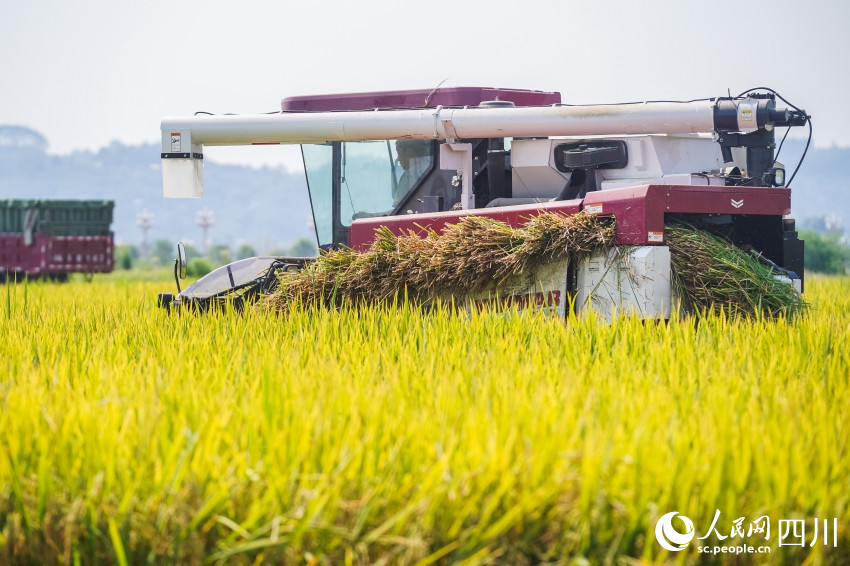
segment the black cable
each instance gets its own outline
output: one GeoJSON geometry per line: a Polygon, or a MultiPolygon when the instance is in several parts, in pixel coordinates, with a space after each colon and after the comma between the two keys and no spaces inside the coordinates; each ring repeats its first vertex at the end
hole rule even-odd
{"type": "Polygon", "coordinates": [[[747,186],[756,181],[760,178],[752,177],[746,177],[742,175],[722,175],[721,177],[725,179],[730,179],[738,182],[732,186],[747,186]]]}
{"type": "MultiPolygon", "coordinates": [[[[805,148],[791,177],[785,185],[786,187],[790,188],[791,183],[799,170],[807,154],[812,138],[813,128],[811,118],[806,112],[789,101],[775,90],[768,87],[756,87],[745,90],[737,98],[743,97],[755,91],[761,90],[770,92],[786,104],[804,116],[809,127],[809,133],[805,148]]],[[[783,138],[782,143],[784,143],[790,129],[790,125],[783,138]]],[[[782,144],[780,144],[779,152],[781,150],[782,144]]],[[[776,157],[778,160],[778,151],[776,157]]],[[[775,158],[774,164],[777,162],[775,158]]]]}
{"type": "Polygon", "coordinates": [[[779,94],[777,91],[768,87],[756,87],[745,90],[735,98],[742,98],[751,93],[760,90],[764,90],[772,93],[778,98],[799,112],[804,113],[804,111],[790,102],[779,94]]]}
{"type": "Polygon", "coordinates": [[[779,158],[782,148],[787,137],[791,129],[790,125],[786,130],[785,134],[784,134],[782,139],[776,152],[774,161],[772,166],[776,166],[775,165],[779,158]]]}
{"type": "Polygon", "coordinates": [[[806,120],[809,126],[809,133],[805,148],[801,157],[790,179],[785,186],[789,188],[791,183],[795,177],[802,163],[805,158],[811,142],[812,138],[812,133],[813,129],[812,126],[811,117],[807,115],[806,120]]]}
{"type": "Polygon", "coordinates": [[[551,105],[554,106],[578,107],[597,106],[609,106],[630,105],[634,105],[652,103],[667,103],[686,104],[696,102],[712,101],[716,99],[714,97],[710,98],[705,98],[686,100],[658,100],[636,101],[613,103],[591,104],[574,104],[562,103],[551,105]]]}

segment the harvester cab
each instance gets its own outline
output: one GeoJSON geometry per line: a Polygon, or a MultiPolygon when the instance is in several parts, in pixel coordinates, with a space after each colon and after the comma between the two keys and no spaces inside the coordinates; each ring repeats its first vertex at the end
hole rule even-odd
{"type": "Polygon", "coordinates": [[[615,218],[617,251],[549,267],[500,288],[516,304],[534,304],[565,315],[568,303],[581,312],[592,305],[607,317],[620,310],[635,310],[647,318],[666,318],[675,303],[664,226],[679,219],[725,237],[740,247],[756,250],[778,275],[802,292],[803,247],[790,217],[790,194],[784,165],[777,160],[776,128],[812,125],[808,114],[768,89],[749,90],[738,96],[676,102],[665,101],[581,106],[563,104],[558,92],[466,87],[284,98],[281,113],[261,115],[200,115],[162,120],[162,165],[165,197],[199,197],[203,195],[203,145],[301,144],[318,245],[324,250],[344,246],[365,251],[382,225],[395,234],[438,232],[467,215],[487,216],[518,226],[540,212],[604,214],[615,218]],[[573,297],[552,305],[552,297],[573,297]],[[541,295],[544,301],[516,300],[541,295]],[[788,106],[778,108],[777,97],[788,106]]]}

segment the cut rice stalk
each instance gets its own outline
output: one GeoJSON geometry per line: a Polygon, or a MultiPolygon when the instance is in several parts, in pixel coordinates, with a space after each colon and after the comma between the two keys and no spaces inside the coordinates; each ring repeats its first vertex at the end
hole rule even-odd
{"type": "MultiPolygon", "coordinates": [[[[307,306],[336,307],[345,304],[377,304],[405,295],[416,304],[453,293],[461,294],[479,291],[493,284],[499,285],[512,276],[529,272],[543,263],[590,254],[607,249],[615,244],[615,225],[611,218],[580,213],[568,216],[543,212],[518,229],[488,217],[468,216],[438,233],[394,235],[387,227],[378,228],[373,244],[365,252],[343,249],[325,253],[303,271],[282,276],[279,289],[264,303],[271,310],[284,311],[296,297],[307,306]]],[[[738,248],[731,243],[691,226],[674,224],[666,230],[666,240],[671,252],[674,288],[687,312],[722,311],[735,315],[791,316],[803,311],[806,303],[793,288],[777,279],[773,270],[759,262],[757,257],[738,248]]]]}

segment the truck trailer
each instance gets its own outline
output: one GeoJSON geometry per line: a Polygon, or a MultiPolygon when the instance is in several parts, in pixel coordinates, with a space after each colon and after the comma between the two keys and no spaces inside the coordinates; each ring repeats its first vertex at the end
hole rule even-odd
{"type": "Polygon", "coordinates": [[[82,273],[91,276],[95,273],[110,273],[113,269],[114,234],[111,230],[114,201],[33,200],[0,200],[0,282],[28,279],[47,278],[63,282],[72,273],[82,273]]]}

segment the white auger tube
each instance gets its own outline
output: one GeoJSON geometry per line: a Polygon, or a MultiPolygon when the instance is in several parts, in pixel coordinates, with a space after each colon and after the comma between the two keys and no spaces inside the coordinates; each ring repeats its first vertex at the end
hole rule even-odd
{"type": "Polygon", "coordinates": [[[714,131],[714,101],[706,100],[690,102],[652,102],[614,105],[476,108],[436,108],[409,110],[390,110],[264,114],[260,115],[202,115],[164,118],[161,124],[164,192],[165,197],[200,197],[203,193],[203,145],[296,144],[393,139],[434,139],[451,141],[479,138],[709,133],[714,131]]]}

